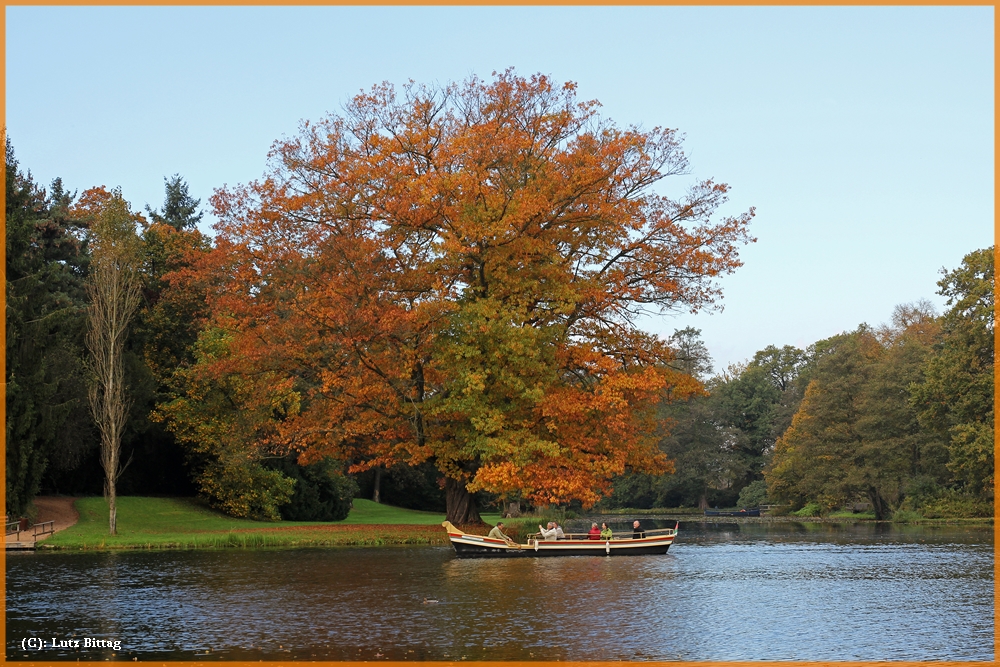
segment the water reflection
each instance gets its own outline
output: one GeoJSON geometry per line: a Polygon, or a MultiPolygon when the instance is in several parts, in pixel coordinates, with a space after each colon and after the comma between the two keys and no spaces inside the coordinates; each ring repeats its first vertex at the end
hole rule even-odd
{"type": "MultiPolygon", "coordinates": [[[[783,660],[992,660],[992,531],[938,528],[876,530],[871,525],[683,524],[680,538],[668,554],[659,556],[492,559],[457,559],[449,547],[359,549],[8,555],[7,628],[9,659],[102,659],[114,651],[69,649],[34,652],[20,649],[24,637],[122,639],[117,659],[224,659],[561,660],[783,660]]],[[[644,519],[646,528],[661,527],[644,519]]]]}

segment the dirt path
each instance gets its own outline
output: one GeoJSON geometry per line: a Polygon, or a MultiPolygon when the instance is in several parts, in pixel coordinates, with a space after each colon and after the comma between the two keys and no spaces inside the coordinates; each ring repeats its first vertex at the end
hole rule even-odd
{"type": "MultiPolygon", "coordinates": [[[[54,521],[54,530],[57,532],[73,525],[78,521],[79,515],[73,505],[76,498],[62,497],[36,497],[33,502],[39,513],[35,522],[37,524],[49,521],[54,521]]],[[[6,535],[5,541],[10,542],[17,541],[17,534],[6,535]]],[[[38,541],[44,540],[46,536],[38,537],[38,541]]]]}

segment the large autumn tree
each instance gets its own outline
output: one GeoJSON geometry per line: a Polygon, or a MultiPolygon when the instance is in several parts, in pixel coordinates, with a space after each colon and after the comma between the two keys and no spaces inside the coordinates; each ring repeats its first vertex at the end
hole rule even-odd
{"type": "MultiPolygon", "coordinates": [[[[663,178],[685,173],[689,167],[676,130],[621,128],[598,115],[598,103],[577,101],[575,83],[559,85],[546,76],[521,77],[509,69],[486,82],[475,77],[442,87],[379,85],[353,99],[342,113],[302,125],[299,136],[275,143],[264,179],[215,194],[216,248],[201,265],[201,279],[216,286],[209,296],[211,312],[199,362],[187,376],[191,386],[239,387],[225,397],[244,415],[258,415],[248,447],[256,451],[299,451],[304,462],[327,456],[352,462],[355,472],[377,465],[435,463],[446,489],[448,518],[457,524],[479,519],[471,493],[482,491],[539,504],[597,500],[625,469],[663,473],[671,465],[656,446],[655,409],[664,393],[678,398],[698,389],[697,381],[669,366],[671,346],[636,326],[641,313],[709,307],[720,294],[714,278],[736,269],[752,213],[713,220],[729,188],[711,180],[694,183],[680,198],[667,197],[655,187],[663,178]]],[[[165,408],[181,430],[196,395],[165,408]]]]}

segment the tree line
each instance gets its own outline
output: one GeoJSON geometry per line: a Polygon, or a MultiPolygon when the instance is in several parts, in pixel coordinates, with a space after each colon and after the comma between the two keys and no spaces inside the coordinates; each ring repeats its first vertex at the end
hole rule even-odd
{"type": "Polygon", "coordinates": [[[599,115],[596,101],[577,101],[575,85],[508,71],[438,87],[378,85],[356,97],[338,114],[302,125],[297,136],[274,143],[263,179],[214,192],[215,236],[200,232],[200,204],[179,174],[166,179],[162,208],[135,212],[119,191],[98,187],[71,194],[58,179],[44,189],[19,167],[9,141],[6,146],[7,286],[7,509],[22,514],[38,492],[200,495],[231,515],[268,519],[342,519],[356,493],[410,507],[443,510],[453,523],[476,522],[484,504],[606,506],[731,504],[754,493],[794,505],[831,507],[863,495],[883,514],[915,498],[982,498],[992,492],[992,457],[984,474],[983,447],[992,455],[992,374],[987,388],[971,363],[992,363],[992,302],[977,305],[985,282],[992,286],[992,250],[975,253],[941,282],[952,309],[938,318],[923,304],[901,308],[890,326],[844,334],[803,349],[771,347],[715,376],[697,330],[686,329],[665,340],[635,325],[642,313],[712,309],[721,293],[716,278],[738,269],[754,211],[717,219],[729,186],[712,180],[695,182],[678,198],[664,196],[657,185],[689,168],[677,130],[624,128],[599,115]],[[102,383],[96,335],[101,265],[132,275],[139,294],[117,353],[120,378],[102,383]],[[117,418],[101,420],[100,386],[123,387],[117,418]],[[101,259],[110,238],[126,255],[101,259]]]}
{"type": "Polygon", "coordinates": [[[991,516],[994,481],[994,248],[967,253],[959,267],[942,271],[938,293],[946,298],[947,311],[939,315],[927,300],[895,307],[889,323],[874,327],[866,324],[802,348],[767,346],[747,361],[712,376],[711,359],[694,328],[675,333],[680,365],[705,382],[706,394],[661,405],[662,449],[675,463],[677,473],[666,476],[630,474],[617,479],[613,494],[602,503],[608,507],[750,507],[765,503],[783,504],[787,510],[816,515],[851,507],[866,507],[879,519],[991,516]]]}

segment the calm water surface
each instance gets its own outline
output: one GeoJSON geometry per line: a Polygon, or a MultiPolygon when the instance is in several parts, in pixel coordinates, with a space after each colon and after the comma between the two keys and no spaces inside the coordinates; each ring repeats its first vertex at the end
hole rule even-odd
{"type": "Polygon", "coordinates": [[[940,660],[993,660],[993,529],[927,528],[800,524],[685,524],[667,556],[494,559],[457,559],[450,547],[351,548],[303,550],[97,553],[7,555],[7,659],[203,659],[572,660],[940,660]],[[121,640],[121,650],[82,648],[86,638],[121,640]],[[81,648],[50,648],[53,640],[80,640],[81,648]],[[45,649],[25,650],[28,638],[46,642],[45,649]]]}

